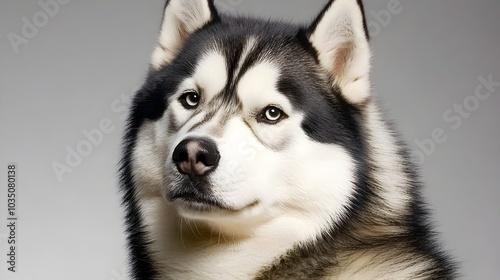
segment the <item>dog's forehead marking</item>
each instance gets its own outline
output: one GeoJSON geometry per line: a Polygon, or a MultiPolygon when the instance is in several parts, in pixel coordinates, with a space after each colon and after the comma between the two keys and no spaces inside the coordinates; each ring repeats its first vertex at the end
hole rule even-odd
{"type": "Polygon", "coordinates": [[[255,36],[251,36],[246,40],[244,48],[241,55],[236,69],[233,76],[236,79],[238,77],[247,58],[250,54],[258,42],[257,38],[255,36]]]}
{"type": "Polygon", "coordinates": [[[222,53],[216,50],[211,50],[205,54],[195,67],[195,71],[193,77],[198,87],[202,89],[206,99],[210,100],[214,97],[220,92],[224,89],[228,81],[228,75],[227,70],[226,59],[222,53]]]}
{"type": "Polygon", "coordinates": [[[280,105],[285,111],[292,109],[289,101],[284,95],[279,94],[278,85],[280,77],[280,69],[278,64],[268,59],[260,59],[248,61],[255,52],[259,42],[255,35],[247,38],[241,52],[233,62],[229,62],[227,55],[217,49],[207,50],[195,67],[194,75],[188,80],[201,90],[204,100],[202,110],[206,112],[204,118],[193,124],[188,131],[192,131],[213,122],[216,118],[219,126],[223,126],[229,118],[240,110],[246,115],[254,114],[258,110],[270,105],[280,105]]]}
{"type": "Polygon", "coordinates": [[[246,71],[243,67],[247,59],[258,44],[258,39],[254,36],[249,36],[244,43],[243,49],[235,62],[234,68],[228,65],[229,61],[224,53],[216,49],[207,50],[196,65],[194,73],[191,78],[202,91],[207,101],[209,101],[224,91],[224,89],[239,82],[240,74],[246,71]]]}
{"type": "Polygon", "coordinates": [[[238,98],[240,99],[243,106],[243,110],[246,111],[269,105],[274,102],[279,104],[283,103],[284,96],[277,94],[278,90],[277,87],[280,76],[280,69],[276,64],[270,61],[261,61],[249,68],[243,76],[242,76],[236,89],[238,98]]]}

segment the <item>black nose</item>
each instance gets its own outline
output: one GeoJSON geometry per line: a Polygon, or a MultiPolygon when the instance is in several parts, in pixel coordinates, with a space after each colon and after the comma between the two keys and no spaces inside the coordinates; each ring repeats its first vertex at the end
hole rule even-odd
{"type": "Polygon", "coordinates": [[[220,155],[216,145],[213,141],[203,138],[191,138],[181,141],[174,150],[172,157],[173,161],[176,165],[180,173],[190,175],[203,176],[216,169],[220,159],[220,155]]]}

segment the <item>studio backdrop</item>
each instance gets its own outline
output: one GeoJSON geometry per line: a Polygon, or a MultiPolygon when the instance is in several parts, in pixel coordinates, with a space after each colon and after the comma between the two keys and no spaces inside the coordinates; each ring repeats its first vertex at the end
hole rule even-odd
{"type": "MultiPolygon", "coordinates": [[[[0,278],[8,280],[59,279],[89,280],[125,280],[127,272],[123,217],[118,188],[117,168],[120,156],[121,139],[130,100],[145,78],[151,54],[156,43],[165,0],[136,1],[132,0],[1,0],[0,5],[0,169],[0,278]],[[16,200],[8,196],[15,192],[16,200]]],[[[500,2],[496,0],[371,0],[364,1],[373,55],[373,91],[388,117],[400,131],[421,171],[425,197],[429,203],[442,242],[459,263],[464,280],[495,280],[500,278],[500,98],[500,2]]],[[[275,0],[216,0],[220,12],[277,18],[296,23],[309,23],[327,1],[275,0]]]]}

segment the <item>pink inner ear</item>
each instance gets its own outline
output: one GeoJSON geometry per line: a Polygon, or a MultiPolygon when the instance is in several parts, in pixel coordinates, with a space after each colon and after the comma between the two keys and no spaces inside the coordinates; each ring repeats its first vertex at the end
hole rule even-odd
{"type": "Polygon", "coordinates": [[[334,77],[342,77],[345,75],[349,65],[348,65],[351,60],[355,50],[355,46],[354,42],[349,41],[339,45],[335,51],[335,56],[333,60],[332,75],[334,77]]]}
{"type": "Polygon", "coordinates": [[[175,45],[173,45],[169,47],[165,46],[160,42],[160,46],[165,50],[171,52],[172,56],[176,56],[182,47],[189,36],[189,34],[187,30],[187,28],[183,22],[180,21],[176,23],[177,27],[176,29],[178,33],[179,37],[175,45]]]}

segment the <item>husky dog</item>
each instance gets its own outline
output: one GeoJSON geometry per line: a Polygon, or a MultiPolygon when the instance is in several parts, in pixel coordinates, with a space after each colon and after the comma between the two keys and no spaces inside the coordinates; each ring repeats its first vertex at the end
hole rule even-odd
{"type": "Polygon", "coordinates": [[[456,279],[454,264],[436,243],[420,193],[420,183],[407,152],[389,125],[382,118],[370,90],[370,48],[362,3],[358,0],[331,0],[310,27],[219,14],[212,0],[168,0],[165,7],[159,43],[154,52],[147,80],[134,99],[125,137],[121,172],[132,279],[208,280],[213,279],[362,279],[456,279]]]}

